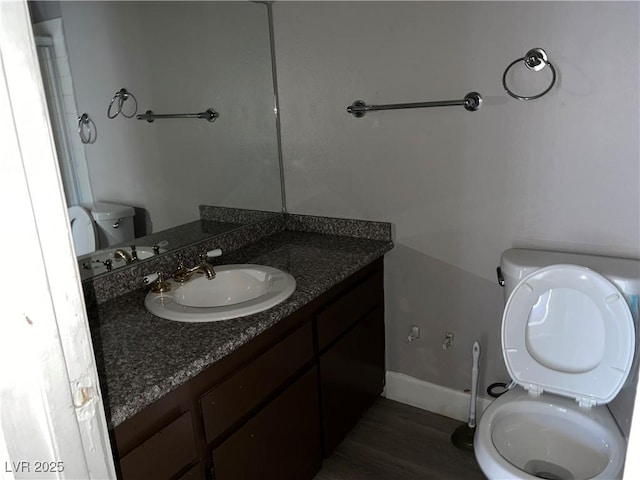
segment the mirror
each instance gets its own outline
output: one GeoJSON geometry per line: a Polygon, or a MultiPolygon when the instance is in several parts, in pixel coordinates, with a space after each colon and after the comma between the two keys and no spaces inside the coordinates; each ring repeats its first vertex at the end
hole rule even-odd
{"type": "MultiPolygon", "coordinates": [[[[89,205],[100,201],[133,207],[135,242],[125,241],[123,245],[134,243],[149,250],[158,245],[161,253],[238,226],[243,222],[210,216],[208,221],[201,221],[199,205],[259,210],[258,220],[264,219],[264,212],[282,212],[282,202],[268,8],[265,3],[180,1],[64,2],[29,2],[68,205],[89,205]],[[163,118],[150,122],[135,117],[150,110],[157,114],[199,113],[209,109],[218,112],[214,122],[196,118],[163,118]],[[124,88],[128,95],[112,97],[124,88]],[[85,113],[86,122],[79,124],[79,117],[85,113]],[[84,143],[77,131],[83,126],[84,143]]],[[[107,247],[102,240],[97,248],[107,247]]]]}

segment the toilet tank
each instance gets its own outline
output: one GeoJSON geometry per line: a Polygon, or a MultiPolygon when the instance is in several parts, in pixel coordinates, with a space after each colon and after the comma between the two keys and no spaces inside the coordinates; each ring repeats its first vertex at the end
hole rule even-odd
{"type": "Polygon", "coordinates": [[[640,363],[639,299],[640,293],[640,260],[580,254],[524,249],[511,249],[505,251],[502,255],[500,267],[505,282],[504,287],[505,302],[520,280],[532,272],[543,267],[556,264],[573,264],[587,267],[606,277],[619,288],[629,305],[635,325],[635,333],[636,342],[634,359],[630,373],[624,386],[615,398],[607,405],[613,415],[624,436],[628,438],[630,430],[640,363]]]}
{"type": "Polygon", "coordinates": [[[135,212],[132,207],[123,205],[105,202],[97,202],[87,206],[91,213],[97,227],[99,247],[101,249],[114,245],[133,240],[135,237],[133,219],[135,212]]]}
{"type": "Polygon", "coordinates": [[[513,290],[520,280],[534,271],[546,266],[558,264],[573,264],[587,267],[606,277],[617,286],[630,302],[635,295],[637,305],[637,298],[640,293],[640,260],[571,253],[547,251],[528,249],[508,249],[502,255],[500,266],[505,282],[504,297],[506,301],[513,290]]]}

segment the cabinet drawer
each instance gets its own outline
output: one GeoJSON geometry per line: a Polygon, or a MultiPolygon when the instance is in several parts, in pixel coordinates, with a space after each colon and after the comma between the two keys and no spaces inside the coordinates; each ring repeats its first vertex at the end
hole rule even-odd
{"type": "Polygon", "coordinates": [[[321,467],[317,367],[314,366],[255,416],[213,451],[213,462],[216,480],[311,480],[321,467]]]}
{"type": "Polygon", "coordinates": [[[119,460],[123,480],[138,480],[144,478],[152,478],[157,480],[168,479],[172,477],[196,458],[196,450],[191,415],[188,411],[119,460]]]}
{"type": "Polygon", "coordinates": [[[209,444],[213,441],[261,403],[268,396],[283,384],[313,358],[313,342],[312,327],[310,322],[287,337],[258,358],[202,397],[201,402],[206,439],[209,444]]]}
{"type": "Polygon", "coordinates": [[[340,335],[378,305],[382,305],[384,301],[383,282],[382,272],[378,272],[365,280],[337,300],[317,316],[318,342],[319,350],[322,351],[340,335]]]}

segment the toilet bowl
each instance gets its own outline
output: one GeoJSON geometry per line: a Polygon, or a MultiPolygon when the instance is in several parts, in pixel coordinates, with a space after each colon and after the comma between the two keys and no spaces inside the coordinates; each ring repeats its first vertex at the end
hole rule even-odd
{"type": "MultiPolygon", "coordinates": [[[[510,277],[508,297],[502,320],[502,348],[505,365],[516,386],[490,404],[481,417],[476,430],[474,447],[478,464],[490,480],[506,478],[572,480],[599,478],[605,479],[620,478],[624,467],[626,440],[606,404],[614,399],[625,383],[632,368],[635,345],[635,327],[633,318],[623,292],[606,277],[584,266],[569,264],[554,264],[533,268],[519,264],[516,276],[526,272],[516,283],[510,277]]],[[[506,259],[538,257],[535,262],[544,264],[545,252],[523,254],[513,249],[506,259]]],[[[621,284],[637,286],[637,279],[631,279],[621,284]]]]}
{"type": "Polygon", "coordinates": [[[491,479],[534,479],[573,480],[597,478],[608,479],[620,478],[623,471],[626,443],[613,418],[605,406],[588,409],[581,407],[573,400],[550,394],[533,397],[521,387],[515,387],[491,403],[484,412],[477,429],[474,444],[476,457],[485,475],[491,479]]]}

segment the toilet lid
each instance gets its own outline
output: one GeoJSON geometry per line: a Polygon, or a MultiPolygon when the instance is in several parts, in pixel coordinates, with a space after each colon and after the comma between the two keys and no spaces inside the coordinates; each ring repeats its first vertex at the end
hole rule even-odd
{"type": "Polygon", "coordinates": [[[508,299],[502,320],[502,343],[504,359],[509,373],[515,382],[530,391],[539,393],[546,391],[574,398],[583,406],[606,403],[613,399],[622,387],[630,371],[634,353],[635,335],[632,316],[628,305],[620,291],[605,277],[585,267],[574,265],[552,265],[535,271],[521,280],[508,299]]]}
{"type": "Polygon", "coordinates": [[[78,256],[90,253],[96,250],[96,233],[94,221],[87,210],[79,206],[72,206],[68,208],[68,212],[76,255],[78,256]]]}

